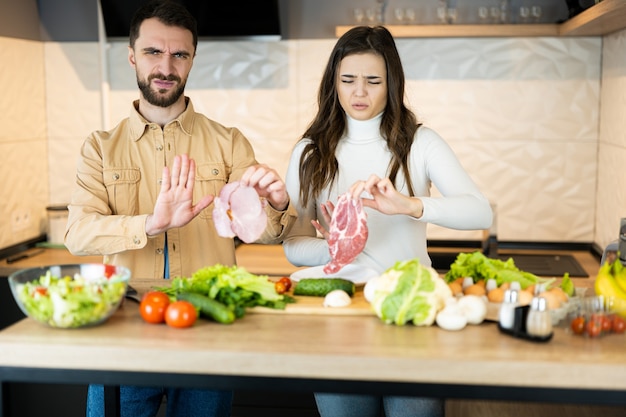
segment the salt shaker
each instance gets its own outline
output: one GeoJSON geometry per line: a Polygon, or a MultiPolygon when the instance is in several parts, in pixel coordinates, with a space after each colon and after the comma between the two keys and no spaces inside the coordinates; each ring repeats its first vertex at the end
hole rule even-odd
{"type": "Polygon", "coordinates": [[[515,313],[515,309],[518,305],[518,299],[519,295],[517,290],[507,289],[504,294],[504,298],[499,310],[499,314],[498,319],[500,326],[505,329],[511,329],[514,327],[515,313]]]}
{"type": "Polygon", "coordinates": [[[547,300],[542,297],[535,297],[531,300],[531,304],[526,321],[526,331],[530,336],[541,337],[549,336],[552,332],[552,319],[549,311],[547,307],[547,300]]]}

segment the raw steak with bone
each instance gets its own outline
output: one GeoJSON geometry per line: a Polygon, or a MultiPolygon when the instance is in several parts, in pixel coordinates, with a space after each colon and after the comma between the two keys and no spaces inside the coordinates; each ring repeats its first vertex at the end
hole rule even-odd
{"type": "Polygon", "coordinates": [[[252,187],[242,185],[239,181],[226,184],[221,190],[219,196],[214,199],[213,220],[218,234],[223,237],[233,237],[238,236],[244,243],[251,243],[259,239],[266,227],[267,223],[267,215],[264,208],[267,203],[265,200],[261,200],[256,190],[252,187]]]}
{"type": "Polygon", "coordinates": [[[332,274],[337,272],[346,265],[350,264],[363,250],[368,239],[367,215],[363,208],[360,198],[354,199],[348,191],[339,196],[338,200],[331,217],[329,236],[327,240],[331,257],[331,261],[324,266],[323,271],[327,274],[332,274]]]}

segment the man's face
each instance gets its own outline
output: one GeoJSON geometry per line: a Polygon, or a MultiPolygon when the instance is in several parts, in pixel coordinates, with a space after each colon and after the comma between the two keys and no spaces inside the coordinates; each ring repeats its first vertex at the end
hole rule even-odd
{"type": "Polygon", "coordinates": [[[138,37],[135,42],[134,48],[129,47],[129,63],[135,68],[138,85],[141,93],[147,102],[153,105],[163,107],[169,107],[181,99],[189,73],[191,69],[195,52],[192,33],[184,28],[169,26],[162,23],[156,18],[151,18],[142,22],[138,37]]]}

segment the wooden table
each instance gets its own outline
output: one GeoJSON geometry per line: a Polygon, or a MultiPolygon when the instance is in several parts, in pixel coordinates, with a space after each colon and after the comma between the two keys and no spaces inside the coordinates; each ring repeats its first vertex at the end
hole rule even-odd
{"type": "Polygon", "coordinates": [[[549,343],[535,343],[500,334],[494,323],[471,326],[459,332],[448,332],[435,327],[393,326],[384,324],[376,317],[348,316],[250,314],[230,326],[201,320],[191,329],[176,329],[161,325],[150,325],[141,321],[135,301],[126,301],[118,312],[104,325],[79,330],[50,329],[27,318],[0,332],[0,382],[44,382],[163,385],[187,387],[206,387],[236,389],[269,389],[299,391],[365,392],[457,398],[471,398],[614,404],[626,404],[626,335],[610,335],[594,340],[572,335],[558,328],[554,337],[549,343]]]}
{"type": "MultiPolygon", "coordinates": [[[[160,385],[251,390],[357,392],[459,398],[620,405],[626,405],[626,335],[610,335],[594,340],[573,336],[558,327],[551,342],[541,344],[513,338],[500,333],[494,323],[471,326],[459,332],[447,332],[436,327],[393,326],[384,324],[374,316],[351,316],[251,314],[229,326],[201,320],[191,329],[175,329],[162,325],[150,325],[142,322],[135,302],[127,300],[119,311],[106,323],[97,327],[78,330],[49,329],[27,318],[0,332],[0,382],[97,383],[113,386],[121,384],[160,385]]],[[[39,255],[11,265],[17,267],[98,260],[72,257],[62,251],[39,255]]],[[[0,397],[0,417],[7,410],[6,397],[0,397]]],[[[139,280],[135,285],[143,292],[146,283],[139,280]]]]}

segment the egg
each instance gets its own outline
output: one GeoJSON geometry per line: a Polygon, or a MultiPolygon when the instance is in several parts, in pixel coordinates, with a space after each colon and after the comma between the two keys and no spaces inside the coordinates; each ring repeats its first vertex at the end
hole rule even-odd
{"type": "Polygon", "coordinates": [[[555,293],[548,291],[542,291],[538,296],[546,299],[546,301],[548,309],[556,309],[560,307],[561,306],[561,302],[557,295],[555,293]]]}
{"type": "Polygon", "coordinates": [[[464,294],[467,295],[476,295],[481,296],[486,294],[486,291],[485,286],[478,283],[476,283],[464,289],[464,294]]]}
{"type": "Polygon", "coordinates": [[[505,290],[500,287],[498,287],[488,292],[487,295],[489,301],[495,303],[502,303],[504,298],[504,294],[505,290]]]}
{"type": "Polygon", "coordinates": [[[518,291],[518,304],[521,306],[531,305],[530,304],[533,297],[533,294],[528,291],[524,290],[520,291],[518,291]]]}
{"type": "Polygon", "coordinates": [[[453,295],[462,294],[463,291],[462,286],[459,282],[455,281],[448,284],[448,285],[453,295]]]}
{"type": "Polygon", "coordinates": [[[555,294],[556,298],[562,303],[564,303],[568,301],[568,297],[566,293],[564,292],[562,288],[558,287],[554,287],[549,290],[549,292],[555,294]]]}

